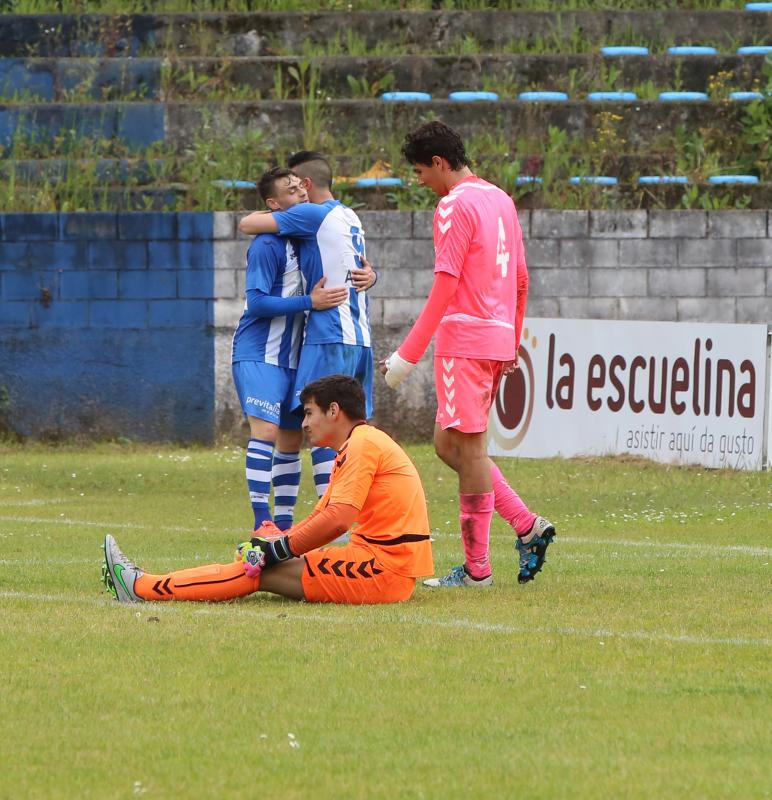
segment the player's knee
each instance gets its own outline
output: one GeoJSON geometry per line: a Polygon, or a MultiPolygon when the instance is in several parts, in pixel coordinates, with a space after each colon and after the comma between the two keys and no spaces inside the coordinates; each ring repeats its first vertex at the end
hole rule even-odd
{"type": "Polygon", "coordinates": [[[250,429],[250,436],[264,441],[275,442],[278,430],[278,425],[256,417],[250,416],[247,417],[250,429]]]}
{"type": "Polygon", "coordinates": [[[456,471],[459,460],[457,449],[453,444],[446,439],[437,437],[434,441],[435,453],[444,463],[456,471]]]}

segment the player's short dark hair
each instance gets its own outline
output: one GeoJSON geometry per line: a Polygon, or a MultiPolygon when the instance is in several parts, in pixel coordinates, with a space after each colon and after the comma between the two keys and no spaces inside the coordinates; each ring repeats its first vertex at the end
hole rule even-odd
{"type": "Polygon", "coordinates": [[[431,121],[420,126],[406,135],[402,148],[402,154],[410,164],[431,165],[433,156],[439,156],[447,160],[452,170],[458,170],[466,166],[471,166],[471,162],[466,153],[464,145],[460,135],[447,125],[439,121],[431,121]]]}
{"type": "Polygon", "coordinates": [[[316,151],[303,150],[291,155],[287,163],[288,167],[301,177],[309,177],[313,183],[321,188],[331,189],[333,177],[330,164],[323,154],[316,151]]]}
{"type": "Polygon", "coordinates": [[[366,403],[364,390],[360,382],[355,378],[341,374],[336,374],[320,378],[306,385],[300,393],[300,403],[314,402],[322,411],[327,411],[332,403],[336,402],[349,418],[355,421],[366,419],[366,403]]]}
{"type": "Polygon", "coordinates": [[[289,178],[296,175],[291,169],[277,166],[265,171],[260,178],[258,182],[258,191],[264,203],[270,198],[275,196],[276,190],[276,182],[283,178],[289,178]]]}

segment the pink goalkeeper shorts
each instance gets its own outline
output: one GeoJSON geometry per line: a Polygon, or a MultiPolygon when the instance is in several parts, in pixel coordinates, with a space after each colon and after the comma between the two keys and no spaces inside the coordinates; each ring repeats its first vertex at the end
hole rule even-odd
{"type": "Polygon", "coordinates": [[[505,362],[486,359],[472,359],[455,356],[435,356],[435,384],[438,407],[436,421],[442,429],[453,428],[465,433],[479,433],[487,430],[490,409],[501,379],[505,362]]]}

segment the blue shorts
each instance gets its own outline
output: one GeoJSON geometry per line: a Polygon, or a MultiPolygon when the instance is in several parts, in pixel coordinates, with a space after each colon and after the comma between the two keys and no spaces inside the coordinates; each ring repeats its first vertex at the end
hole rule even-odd
{"type": "Polygon", "coordinates": [[[357,378],[364,388],[366,401],[366,415],[368,419],[372,417],[373,411],[372,397],[373,375],[372,349],[361,345],[351,345],[339,343],[327,344],[304,344],[301,348],[297,372],[295,379],[294,407],[297,412],[302,406],[299,398],[301,390],[309,383],[319,378],[335,374],[343,374],[357,378]]]}
{"type": "Polygon", "coordinates": [[[232,374],[243,412],[248,416],[255,417],[277,425],[281,428],[289,430],[300,430],[302,421],[299,415],[292,413],[294,401],[295,370],[255,361],[237,361],[232,364],[232,374]]]}

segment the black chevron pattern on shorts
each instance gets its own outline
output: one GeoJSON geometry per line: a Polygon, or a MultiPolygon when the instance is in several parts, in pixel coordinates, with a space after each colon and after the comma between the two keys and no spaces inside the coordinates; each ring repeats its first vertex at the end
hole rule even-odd
{"type": "MultiPolygon", "coordinates": [[[[329,557],[324,557],[318,562],[317,567],[318,572],[325,575],[330,575],[351,580],[370,579],[374,576],[382,573],[383,570],[375,566],[375,558],[361,562],[339,560],[331,561],[329,557]]],[[[308,564],[309,574],[314,578],[314,574],[308,564]]]]}

